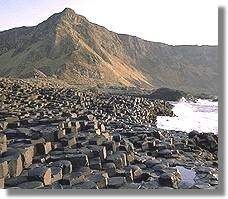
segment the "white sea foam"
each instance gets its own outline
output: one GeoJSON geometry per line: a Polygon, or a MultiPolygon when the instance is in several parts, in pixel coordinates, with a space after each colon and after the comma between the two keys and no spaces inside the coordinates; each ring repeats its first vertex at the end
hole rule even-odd
{"type": "Polygon", "coordinates": [[[177,130],[189,132],[193,130],[196,130],[200,132],[209,132],[218,133],[218,102],[211,102],[213,101],[199,99],[196,103],[187,101],[183,98],[178,102],[169,102],[174,105],[173,111],[177,117],[158,116],[157,121],[157,127],[160,128],[170,130],[177,130]]]}

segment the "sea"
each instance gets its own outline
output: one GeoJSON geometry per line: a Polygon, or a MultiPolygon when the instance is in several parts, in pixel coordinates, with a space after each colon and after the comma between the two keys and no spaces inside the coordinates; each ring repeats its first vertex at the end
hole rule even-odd
{"type": "Polygon", "coordinates": [[[171,104],[174,105],[173,111],[176,116],[177,117],[159,116],[158,115],[157,122],[157,127],[162,129],[179,131],[190,132],[193,130],[200,132],[210,133],[211,132],[217,134],[218,132],[218,102],[214,102],[209,100],[199,99],[195,102],[187,101],[184,97],[177,102],[174,102],[170,101],[171,104]]]}

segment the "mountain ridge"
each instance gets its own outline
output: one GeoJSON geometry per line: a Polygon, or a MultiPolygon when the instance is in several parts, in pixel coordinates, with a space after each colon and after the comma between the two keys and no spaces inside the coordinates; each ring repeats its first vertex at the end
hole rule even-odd
{"type": "Polygon", "coordinates": [[[93,85],[108,86],[113,85],[149,89],[161,87],[167,87],[194,92],[203,92],[216,94],[217,90],[218,73],[217,68],[217,46],[201,45],[203,46],[191,45],[170,45],[159,42],[153,42],[142,39],[138,37],[125,34],[118,34],[94,23],[89,22],[84,16],[76,14],[74,10],[67,8],[61,12],[53,15],[43,22],[35,26],[14,28],[0,32],[0,68],[1,76],[7,77],[8,76],[24,78],[33,77],[35,72],[39,71],[48,76],[52,76],[74,84],[95,86],[93,85]]]}

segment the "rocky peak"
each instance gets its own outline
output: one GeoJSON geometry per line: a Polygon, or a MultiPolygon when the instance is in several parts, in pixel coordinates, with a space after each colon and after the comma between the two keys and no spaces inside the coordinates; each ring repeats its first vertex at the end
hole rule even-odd
{"type": "Polygon", "coordinates": [[[45,21],[33,27],[24,27],[6,31],[0,33],[0,76],[25,77],[34,76],[34,66],[40,66],[35,68],[48,76],[56,75],[71,83],[78,82],[82,85],[95,85],[99,84],[146,88],[155,88],[164,87],[191,92],[213,94],[217,92],[217,82],[219,78],[217,67],[217,46],[206,46],[202,47],[194,46],[174,46],[142,40],[142,39],[128,35],[119,34],[110,31],[103,27],[90,22],[84,17],[75,13],[72,9],[66,8],[61,12],[54,14],[45,21]]]}
{"type": "Polygon", "coordinates": [[[61,13],[64,15],[76,15],[75,11],[73,9],[69,8],[65,8],[61,13]]]}
{"type": "Polygon", "coordinates": [[[86,18],[85,17],[78,14],[76,14],[76,13],[73,9],[67,8],[66,7],[63,11],[57,14],[59,19],[59,22],[66,22],[72,24],[73,24],[83,21],[81,20],[86,20],[86,18]]]}

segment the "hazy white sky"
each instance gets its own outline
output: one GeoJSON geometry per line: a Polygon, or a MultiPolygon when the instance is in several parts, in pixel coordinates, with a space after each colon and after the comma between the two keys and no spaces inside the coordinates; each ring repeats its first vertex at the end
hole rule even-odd
{"type": "Polygon", "coordinates": [[[54,13],[62,11],[65,7],[69,7],[75,10],[76,13],[84,15],[89,21],[96,23],[116,32],[129,34],[137,36],[147,40],[156,41],[172,44],[196,44],[200,45],[204,44],[215,45],[217,44],[218,31],[217,12],[219,1],[213,0],[0,0],[0,31],[15,27],[36,25],[44,20],[54,13]]]}

